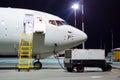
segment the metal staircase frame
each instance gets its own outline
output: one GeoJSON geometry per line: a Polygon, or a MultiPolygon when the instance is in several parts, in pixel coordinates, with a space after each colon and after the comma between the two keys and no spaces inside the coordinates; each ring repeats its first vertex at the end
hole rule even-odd
{"type": "Polygon", "coordinates": [[[18,66],[18,71],[20,71],[20,69],[27,69],[28,71],[31,70],[29,69],[33,67],[32,62],[32,51],[33,43],[32,45],[33,39],[33,34],[26,34],[25,33],[21,34],[21,36],[19,46],[19,50],[18,55],[19,59],[18,66]]]}

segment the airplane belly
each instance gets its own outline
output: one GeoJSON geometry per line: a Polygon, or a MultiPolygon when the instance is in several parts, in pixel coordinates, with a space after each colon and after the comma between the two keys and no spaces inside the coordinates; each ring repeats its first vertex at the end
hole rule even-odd
{"type": "Polygon", "coordinates": [[[15,45],[16,44],[6,43],[0,43],[0,55],[17,55],[18,53],[18,45],[17,44],[15,45]]]}

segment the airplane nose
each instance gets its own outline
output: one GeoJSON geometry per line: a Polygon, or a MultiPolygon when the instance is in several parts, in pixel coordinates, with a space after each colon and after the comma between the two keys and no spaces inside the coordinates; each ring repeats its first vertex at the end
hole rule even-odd
{"type": "Polygon", "coordinates": [[[78,29],[74,28],[74,41],[75,43],[80,44],[85,41],[87,40],[88,36],[86,35],[87,34],[82,31],[78,29]]]}
{"type": "Polygon", "coordinates": [[[81,39],[83,42],[87,40],[88,37],[87,37],[86,33],[85,33],[81,31],[82,38],[81,39]]]}
{"type": "Polygon", "coordinates": [[[64,26],[64,27],[67,31],[68,35],[67,38],[64,39],[68,42],[65,42],[67,48],[71,48],[79,45],[87,40],[88,36],[86,35],[87,34],[82,31],[72,26],[64,26]]]}

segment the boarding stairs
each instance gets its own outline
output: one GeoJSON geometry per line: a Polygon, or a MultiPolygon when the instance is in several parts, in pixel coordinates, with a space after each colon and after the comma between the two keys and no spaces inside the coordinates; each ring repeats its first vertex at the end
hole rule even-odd
{"type": "Polygon", "coordinates": [[[32,61],[32,57],[33,53],[32,55],[33,51],[34,51],[38,52],[42,50],[44,48],[41,46],[44,46],[44,40],[45,42],[44,38],[45,40],[46,27],[45,23],[41,16],[37,15],[34,16],[33,14],[27,14],[25,15],[24,26],[24,31],[21,35],[20,41],[19,44],[19,48],[18,57],[19,55],[18,69],[20,72],[20,69],[28,69],[28,72],[30,68],[33,68],[32,61]]]}
{"type": "Polygon", "coordinates": [[[29,72],[30,68],[33,68],[32,61],[32,44],[33,46],[32,42],[33,38],[33,34],[26,34],[24,33],[22,34],[21,35],[19,46],[19,52],[18,56],[19,58],[18,67],[18,71],[20,71],[20,69],[27,69],[29,72]]]}

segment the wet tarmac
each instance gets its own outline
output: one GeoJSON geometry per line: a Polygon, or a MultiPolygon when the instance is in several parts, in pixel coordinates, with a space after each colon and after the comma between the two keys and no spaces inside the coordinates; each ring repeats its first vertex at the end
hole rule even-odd
{"type": "Polygon", "coordinates": [[[14,61],[14,63],[12,62],[8,64],[7,62],[5,65],[4,61],[0,60],[0,80],[97,80],[95,79],[100,80],[120,80],[120,66],[119,64],[115,65],[117,64],[113,65],[115,64],[112,65],[113,67],[112,71],[108,72],[101,72],[103,71],[99,68],[90,68],[88,67],[84,69],[86,70],[82,73],[79,73],[75,71],[71,73],[66,71],[66,70],[61,69],[61,68],[58,63],[54,64],[56,63],[52,64],[43,64],[43,69],[39,70],[36,70],[32,69],[28,72],[27,70],[21,70],[19,73],[18,70],[16,67],[17,64],[14,61]]]}

